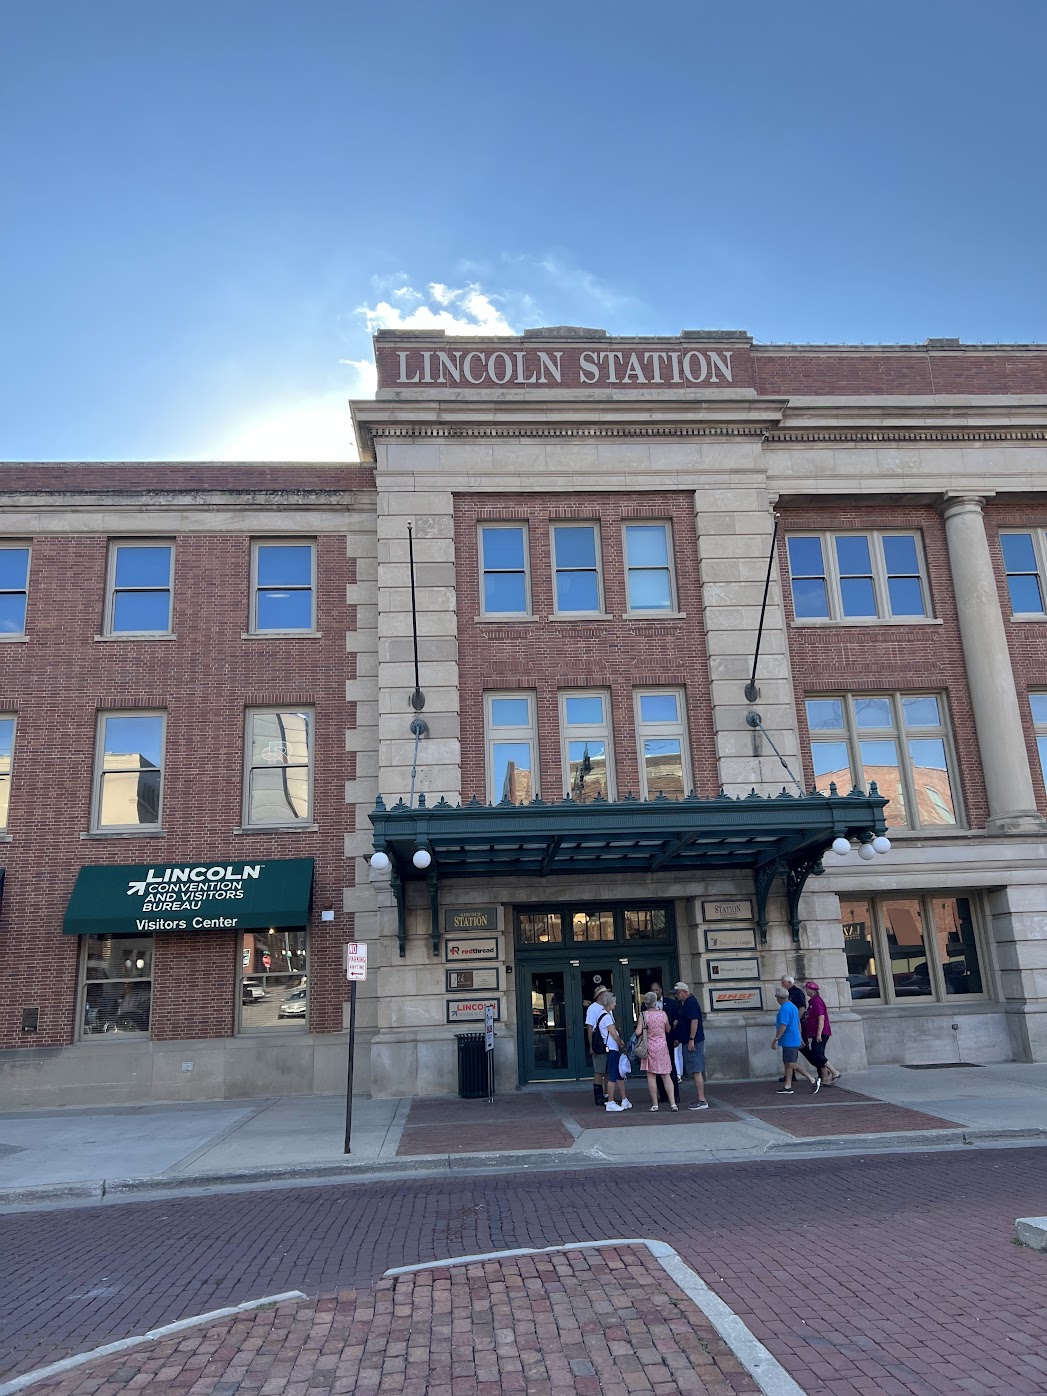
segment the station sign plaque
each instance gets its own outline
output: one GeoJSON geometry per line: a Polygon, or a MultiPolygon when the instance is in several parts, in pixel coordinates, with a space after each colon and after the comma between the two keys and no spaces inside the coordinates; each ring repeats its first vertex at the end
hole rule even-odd
{"type": "Polygon", "coordinates": [[[718,930],[705,930],[706,951],[711,952],[719,952],[735,950],[752,950],[756,948],[755,935],[755,929],[749,928],[733,928],[718,930]]]}
{"type": "Polygon", "coordinates": [[[757,980],[761,977],[758,957],[732,957],[709,959],[706,964],[707,977],[709,981],[757,980]]]}
{"type": "Polygon", "coordinates": [[[709,1002],[711,1011],[755,1011],[763,1009],[762,989],[758,986],[730,985],[721,985],[709,988],[709,1002]]]}
{"type": "Polygon", "coordinates": [[[446,987],[448,992],[495,990],[499,989],[499,968],[476,968],[469,969],[450,969],[446,971],[447,981],[446,987]]]}
{"type": "Polygon", "coordinates": [[[447,1023],[486,1022],[486,1009],[492,1008],[494,1021],[500,1021],[500,1002],[497,998],[474,998],[447,999],[446,1004],[447,1023]]]}
{"type": "Polygon", "coordinates": [[[445,959],[447,963],[465,964],[483,962],[493,962],[500,959],[498,937],[448,937],[445,941],[445,959]]]}
{"type": "Polygon", "coordinates": [[[710,899],[702,901],[702,917],[705,922],[745,922],[754,920],[753,903],[751,898],[735,898],[710,899]]]}
{"type": "Polygon", "coordinates": [[[445,930],[447,934],[466,933],[473,933],[481,931],[498,931],[498,908],[494,905],[464,908],[452,908],[445,911],[445,930]]]}

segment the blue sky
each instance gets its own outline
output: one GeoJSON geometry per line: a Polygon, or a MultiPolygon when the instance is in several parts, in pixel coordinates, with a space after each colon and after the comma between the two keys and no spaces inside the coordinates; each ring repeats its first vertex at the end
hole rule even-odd
{"type": "Polygon", "coordinates": [[[7,205],[0,223],[0,459],[353,458],[346,398],[371,391],[369,326],[433,321],[500,330],[569,322],[625,333],[674,333],[683,328],[745,328],[761,341],[910,342],[947,334],[973,341],[1047,341],[1047,107],[1042,94],[1047,7],[1042,0],[832,0],[631,0],[487,0],[172,0],[9,0],[0,19],[0,145],[7,205]]]}

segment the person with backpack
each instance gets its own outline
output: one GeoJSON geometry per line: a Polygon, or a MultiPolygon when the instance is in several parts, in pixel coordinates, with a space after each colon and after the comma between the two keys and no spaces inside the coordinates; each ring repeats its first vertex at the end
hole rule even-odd
{"type": "Polygon", "coordinates": [[[586,1012],[585,1019],[585,1027],[588,1047],[592,1057],[594,1080],[593,1084],[594,1102],[597,1107],[603,1107],[606,1103],[605,1083],[607,1064],[606,1045],[602,1043],[597,1047],[594,1032],[595,1025],[605,1013],[605,1001],[609,992],[603,988],[598,988],[586,1012]]]}
{"type": "Polygon", "coordinates": [[[604,997],[604,1011],[591,1030],[594,1056],[598,1049],[606,1052],[606,1077],[608,1098],[604,1108],[608,1113],[616,1113],[633,1108],[625,1093],[625,1084],[620,1062],[625,1054],[625,1045],[613,1016],[616,1005],[616,995],[609,993],[604,997]]]}

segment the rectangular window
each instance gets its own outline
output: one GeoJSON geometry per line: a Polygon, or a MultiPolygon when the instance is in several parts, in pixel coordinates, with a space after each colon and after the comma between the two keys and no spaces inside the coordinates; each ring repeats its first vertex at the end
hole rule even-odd
{"type": "Polygon", "coordinates": [[[795,618],[836,620],[917,618],[929,616],[928,593],[919,535],[914,533],[824,534],[789,535],[787,546],[795,618]]]}
{"type": "Polygon", "coordinates": [[[13,714],[0,715],[0,830],[6,830],[8,823],[16,720],[13,714]]]}
{"type": "Polygon", "coordinates": [[[1045,784],[1047,787],[1047,693],[1035,693],[1029,695],[1029,699],[1041,768],[1045,784]]]}
{"type": "Polygon", "coordinates": [[[111,544],[109,564],[109,590],[105,630],[107,634],[163,634],[171,632],[172,602],[173,544],[168,543],[138,541],[111,544]]]}
{"type": "Polygon", "coordinates": [[[98,829],[129,829],[158,826],[160,822],[165,736],[165,715],[161,713],[102,713],[99,717],[93,828],[98,829]]]}
{"type": "Polygon", "coordinates": [[[244,823],[248,826],[286,825],[311,821],[312,810],[313,764],[313,714],[311,710],[250,710],[247,715],[246,738],[246,766],[244,823]]]}
{"type": "Polygon", "coordinates": [[[535,716],[535,694],[527,692],[485,694],[485,717],[488,783],[488,798],[491,803],[525,804],[539,794],[535,716]]]}
{"type": "Polygon", "coordinates": [[[672,612],[675,608],[670,525],[663,523],[626,523],[623,530],[628,602],[629,612],[672,612]]]}
{"type": "Polygon", "coordinates": [[[315,545],[311,542],[258,540],[252,544],[252,596],[251,631],[255,633],[274,632],[312,632],[316,629],[315,606],[315,579],[316,557],[315,545]]]}
{"type": "Polygon", "coordinates": [[[5,543],[0,546],[0,637],[24,635],[25,631],[30,550],[29,546],[5,543]]]}
{"type": "Polygon", "coordinates": [[[555,610],[557,614],[602,614],[603,606],[601,582],[598,525],[590,523],[580,524],[554,524],[551,531],[555,588],[555,610]]]}
{"type": "Polygon", "coordinates": [[[481,581],[481,609],[484,616],[518,616],[531,614],[528,557],[528,532],[525,524],[481,524],[479,530],[481,581]]]}
{"type": "Polygon", "coordinates": [[[245,933],[241,939],[240,1031],[279,1029],[308,1029],[308,996],[307,931],[301,928],[273,928],[245,933]]]}
{"type": "Polygon", "coordinates": [[[841,898],[841,916],[852,1000],[902,1004],[913,1001],[944,1000],[984,995],[984,981],[972,906],[969,898],[931,895],[869,899],[841,898]]]}
{"type": "Polygon", "coordinates": [[[1013,615],[1044,615],[1044,585],[1045,538],[1041,531],[1035,532],[1005,532],[1000,535],[1001,546],[1013,615]]]}
{"type": "Polygon", "coordinates": [[[634,695],[639,764],[642,798],[654,799],[663,794],[670,799],[676,800],[684,798],[692,782],[686,736],[683,693],[678,690],[636,690],[634,695]]]}
{"type": "Polygon", "coordinates": [[[523,944],[531,945],[546,944],[563,944],[562,913],[530,913],[520,912],[517,916],[517,939],[523,944]]]}
{"type": "Polygon", "coordinates": [[[584,910],[574,912],[571,919],[572,937],[575,942],[592,942],[615,941],[614,913],[609,909],[588,911],[584,910]]]}
{"type": "Polygon", "coordinates": [[[579,803],[587,803],[598,798],[609,800],[614,798],[613,763],[610,716],[610,694],[598,692],[561,692],[560,697],[561,737],[565,794],[579,803]]]}
{"type": "Polygon", "coordinates": [[[132,936],[85,936],[81,964],[81,1035],[85,1038],[107,1037],[112,1040],[130,1035],[146,1035],[150,1032],[153,943],[153,935],[132,936]]]}
{"type": "Polygon", "coordinates": [[[819,789],[827,792],[831,782],[844,794],[854,785],[867,788],[871,780],[891,802],[886,811],[887,822],[894,828],[927,828],[956,825],[960,821],[952,756],[942,698],[935,695],[893,694],[877,695],[859,694],[807,699],[806,708],[815,781],[819,789]]]}

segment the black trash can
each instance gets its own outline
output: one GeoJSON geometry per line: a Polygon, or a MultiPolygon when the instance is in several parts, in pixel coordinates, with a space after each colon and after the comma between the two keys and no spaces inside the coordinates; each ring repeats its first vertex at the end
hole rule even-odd
{"type": "Polygon", "coordinates": [[[484,1033],[463,1033],[456,1035],[458,1055],[458,1093],[461,1098],[472,1099],[488,1097],[487,1068],[484,1033]]]}

